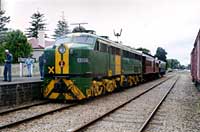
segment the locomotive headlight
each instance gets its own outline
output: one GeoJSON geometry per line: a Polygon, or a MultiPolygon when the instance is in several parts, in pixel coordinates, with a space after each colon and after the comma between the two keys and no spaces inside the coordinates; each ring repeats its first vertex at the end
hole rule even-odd
{"type": "Polygon", "coordinates": [[[64,54],[66,50],[66,49],[62,43],[58,49],[61,54],[64,54]]]}

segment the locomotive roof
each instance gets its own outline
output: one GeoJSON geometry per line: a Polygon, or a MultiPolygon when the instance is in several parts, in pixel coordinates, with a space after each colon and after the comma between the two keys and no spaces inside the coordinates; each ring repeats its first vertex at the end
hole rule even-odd
{"type": "Polygon", "coordinates": [[[130,47],[126,45],[120,44],[122,43],[117,43],[109,39],[107,39],[103,37],[93,34],[85,33],[74,33],[66,35],[69,36],[77,36],[75,35],[79,36],[83,35],[90,36],[97,38],[101,41],[107,44],[108,45],[110,45],[114,47],[119,48],[123,50],[124,50],[140,55],[142,55],[142,52],[130,47]]]}
{"type": "Polygon", "coordinates": [[[156,58],[155,57],[149,54],[143,52],[142,55],[142,56],[152,59],[156,58]]]}

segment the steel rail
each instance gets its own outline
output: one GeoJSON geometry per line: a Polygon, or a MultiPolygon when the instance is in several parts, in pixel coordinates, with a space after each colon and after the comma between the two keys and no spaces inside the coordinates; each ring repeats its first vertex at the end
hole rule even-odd
{"type": "Polygon", "coordinates": [[[35,103],[29,105],[21,106],[15,108],[11,108],[6,110],[0,111],[0,115],[7,114],[11,112],[14,112],[19,110],[26,109],[31,107],[45,104],[51,102],[49,101],[43,101],[35,103]]]}
{"type": "Polygon", "coordinates": [[[51,114],[55,112],[57,112],[68,108],[78,105],[75,103],[73,104],[67,105],[63,107],[59,108],[46,112],[39,114],[31,117],[25,118],[27,119],[17,120],[19,121],[9,123],[5,125],[0,126],[0,130],[6,128],[15,126],[25,122],[33,120],[41,117],[46,115],[51,114]]]}
{"type": "Polygon", "coordinates": [[[78,132],[88,127],[101,119],[117,110],[121,108],[127,104],[131,102],[137,98],[143,95],[151,90],[165,82],[170,79],[174,77],[175,76],[170,76],[172,77],[169,77],[166,79],[152,86],[148,89],[141,93],[135,96],[124,103],[118,106],[104,114],[100,116],[93,120],[92,120],[85,124],[81,126],[79,126],[75,128],[68,129],[67,132],[78,132]]]}
{"type": "Polygon", "coordinates": [[[148,125],[149,123],[152,119],[157,111],[164,101],[172,89],[173,89],[179,78],[180,77],[178,77],[173,84],[166,93],[160,101],[153,110],[146,120],[140,128],[138,132],[143,132],[148,125]]]}

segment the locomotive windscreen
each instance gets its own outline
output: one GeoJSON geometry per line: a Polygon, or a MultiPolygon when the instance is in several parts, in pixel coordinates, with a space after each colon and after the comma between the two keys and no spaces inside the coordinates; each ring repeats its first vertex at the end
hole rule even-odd
{"type": "Polygon", "coordinates": [[[91,36],[81,35],[83,36],[68,36],[57,40],[55,44],[58,45],[60,45],[62,43],[71,43],[86,44],[93,45],[95,42],[95,38],[91,36]]]}

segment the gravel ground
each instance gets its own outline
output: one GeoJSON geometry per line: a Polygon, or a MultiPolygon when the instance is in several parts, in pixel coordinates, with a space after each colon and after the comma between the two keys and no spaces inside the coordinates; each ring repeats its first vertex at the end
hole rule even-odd
{"type": "Polygon", "coordinates": [[[5,111],[10,109],[14,109],[20,107],[26,106],[39,103],[45,101],[43,100],[34,100],[30,102],[26,102],[19,105],[5,106],[1,106],[0,108],[0,112],[5,111]]]}
{"type": "Polygon", "coordinates": [[[199,132],[200,130],[200,92],[198,92],[191,80],[191,77],[189,72],[181,72],[179,73],[181,77],[178,82],[175,86],[174,88],[168,96],[166,100],[162,105],[160,109],[156,114],[151,123],[147,129],[146,132],[199,132]],[[159,125],[157,124],[155,123],[159,123],[159,125]]]}
{"type": "Polygon", "coordinates": [[[1,126],[14,122],[24,119],[29,118],[27,117],[32,117],[39,114],[44,113],[48,111],[50,111],[54,109],[60,108],[66,105],[67,104],[54,104],[50,103],[48,104],[36,106],[31,107],[27,109],[19,110],[15,112],[10,112],[9,114],[5,114],[0,116],[1,117],[0,120],[0,126],[1,126]]]}
{"type": "MultiPolygon", "coordinates": [[[[46,116],[41,118],[37,120],[34,120],[30,122],[19,125],[19,126],[6,129],[3,129],[2,132],[53,132],[65,132],[70,129],[76,127],[80,126],[86,122],[90,121],[90,120],[95,118],[98,116],[103,114],[108,111],[114,107],[115,107],[129,99],[133,96],[136,96],[137,94],[142,92],[143,90],[148,88],[156,83],[160,82],[160,80],[157,80],[152,82],[141,85],[137,87],[126,90],[122,92],[114,93],[103,97],[97,98],[93,100],[78,106],[70,108],[71,109],[64,110],[61,112],[57,112],[49,116],[46,116]]],[[[161,80],[165,79],[167,78],[163,78],[161,80]]]]}
{"type": "Polygon", "coordinates": [[[100,132],[98,131],[105,132],[135,132],[139,130],[142,125],[148,117],[152,111],[175,81],[175,78],[174,78],[172,79],[171,79],[161,85],[150,91],[144,95],[128,104],[122,108],[116,111],[108,116],[104,118],[100,121],[91,126],[85,130],[83,131],[94,132],[100,132]]]}

